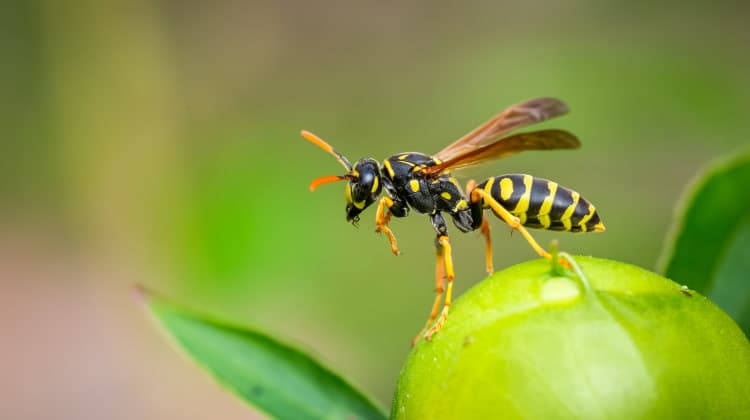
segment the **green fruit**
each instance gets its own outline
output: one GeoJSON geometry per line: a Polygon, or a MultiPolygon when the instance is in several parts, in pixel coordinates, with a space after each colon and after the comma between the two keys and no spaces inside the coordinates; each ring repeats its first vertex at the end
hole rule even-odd
{"type": "Polygon", "coordinates": [[[555,268],[547,261],[535,260],[511,267],[478,284],[456,301],[446,324],[429,342],[422,340],[411,353],[402,371],[392,407],[392,417],[399,419],[494,419],[527,418],[531,419],[750,418],[750,343],[734,322],[706,298],[656,274],[628,264],[587,257],[575,257],[584,278],[571,271],[555,268]]]}

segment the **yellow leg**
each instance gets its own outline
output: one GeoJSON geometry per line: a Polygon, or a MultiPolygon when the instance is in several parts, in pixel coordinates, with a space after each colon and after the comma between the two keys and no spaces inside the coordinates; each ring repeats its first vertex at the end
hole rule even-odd
{"type": "Polygon", "coordinates": [[[384,195],[381,199],[377,208],[376,215],[376,232],[384,233],[387,237],[393,254],[398,256],[400,253],[397,246],[397,241],[393,233],[387,225],[388,225],[392,215],[389,210],[393,205],[394,203],[392,199],[384,195]]]}
{"type": "Polygon", "coordinates": [[[495,213],[499,217],[513,229],[518,230],[531,246],[539,255],[548,260],[552,259],[550,254],[541,247],[533,238],[526,228],[521,224],[519,219],[513,215],[496,201],[491,195],[482,189],[474,189],[471,193],[471,200],[474,204],[481,197],[484,201],[485,205],[488,205],[495,213]]]}
{"type": "Polygon", "coordinates": [[[447,319],[452,300],[452,291],[454,275],[451,246],[447,235],[443,235],[438,238],[438,246],[442,249],[445,273],[445,275],[447,282],[447,288],[445,294],[445,299],[442,311],[440,316],[432,327],[425,333],[425,338],[428,342],[435,333],[439,331],[447,319]]]}
{"type": "MultiPolygon", "coordinates": [[[[482,222],[480,227],[480,231],[483,236],[485,240],[485,250],[486,270],[489,276],[494,272],[493,259],[491,239],[490,232],[490,226],[487,221],[486,217],[482,217],[482,222]]],[[[466,190],[469,195],[476,187],[476,181],[472,179],[467,182],[466,190]]]]}
{"type": "Polygon", "coordinates": [[[435,274],[436,289],[435,287],[436,295],[429,318],[422,329],[420,331],[412,340],[411,345],[414,346],[424,334],[437,317],[440,308],[440,304],[444,291],[445,263],[443,249],[442,247],[438,247],[437,254],[437,260],[435,274]]]}
{"type": "Polygon", "coordinates": [[[480,231],[484,237],[485,241],[485,248],[486,270],[489,276],[494,273],[493,260],[492,247],[490,233],[490,226],[487,220],[484,216],[482,222],[480,229],[480,231]]]}

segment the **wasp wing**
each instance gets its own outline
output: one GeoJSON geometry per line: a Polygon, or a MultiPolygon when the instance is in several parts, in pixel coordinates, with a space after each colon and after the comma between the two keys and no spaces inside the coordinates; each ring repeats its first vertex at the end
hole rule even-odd
{"type": "Polygon", "coordinates": [[[568,112],[568,106],[558,99],[545,97],[528,100],[512,106],[501,112],[483,124],[434,155],[439,159],[445,161],[478,147],[510,132],[517,129],[562,115],[568,112]]]}
{"type": "Polygon", "coordinates": [[[575,135],[563,130],[552,129],[521,133],[506,137],[489,144],[470,149],[465,153],[456,155],[451,158],[433,166],[428,167],[423,170],[425,174],[435,175],[448,170],[462,168],[479,164],[488,161],[504,158],[522,151],[533,150],[574,149],[580,147],[580,142],[575,135]]]}

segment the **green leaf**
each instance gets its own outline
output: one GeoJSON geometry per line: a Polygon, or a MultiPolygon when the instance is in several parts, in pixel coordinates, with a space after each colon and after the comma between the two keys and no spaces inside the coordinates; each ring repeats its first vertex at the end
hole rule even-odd
{"type": "Polygon", "coordinates": [[[746,335],[750,335],[750,149],[733,156],[729,159],[710,166],[694,183],[684,196],[681,213],[673,227],[660,261],[660,270],[666,276],[706,295],[735,319],[742,328],[746,335]]]}
{"type": "Polygon", "coordinates": [[[384,410],[339,376],[304,353],[263,333],[212,319],[192,312],[155,295],[139,289],[139,294],[157,321],[163,328],[195,362],[208,371],[221,383],[242,399],[273,417],[281,419],[385,419],[384,410]]]}

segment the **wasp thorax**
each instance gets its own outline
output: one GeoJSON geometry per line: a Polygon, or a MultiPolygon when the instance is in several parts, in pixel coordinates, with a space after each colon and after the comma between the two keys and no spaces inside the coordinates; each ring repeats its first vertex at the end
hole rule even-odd
{"type": "Polygon", "coordinates": [[[360,213],[375,201],[380,194],[382,187],[380,179],[379,165],[377,161],[371,158],[362,158],[354,164],[349,175],[350,177],[345,191],[347,204],[346,207],[346,213],[347,221],[357,221],[360,213]]]}

